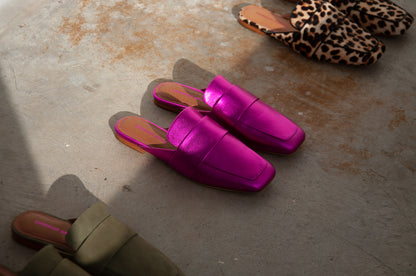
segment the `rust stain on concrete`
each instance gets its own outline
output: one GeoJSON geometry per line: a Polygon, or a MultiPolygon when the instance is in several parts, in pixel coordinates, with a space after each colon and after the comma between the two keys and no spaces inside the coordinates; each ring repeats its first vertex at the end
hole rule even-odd
{"type": "Polygon", "coordinates": [[[92,0],[80,0],[81,8],[82,9],[86,7],[86,6],[92,2],[92,0]]]}
{"type": "MultiPolygon", "coordinates": [[[[136,32],[133,34],[136,39],[124,41],[124,43],[118,53],[112,60],[114,62],[115,60],[119,60],[125,58],[126,56],[133,57],[139,57],[141,53],[145,51],[149,51],[153,48],[154,44],[153,46],[152,34],[148,31],[145,30],[140,32],[136,32]]],[[[114,52],[114,50],[110,49],[111,52],[114,52]]]]}
{"type": "MultiPolygon", "coordinates": [[[[355,164],[354,164],[350,162],[342,162],[338,163],[334,163],[332,166],[332,167],[341,171],[356,175],[359,175],[361,171],[360,170],[360,169],[355,167],[355,164]]],[[[323,169],[326,171],[329,171],[327,170],[323,169]]]]}
{"type": "Polygon", "coordinates": [[[347,154],[358,157],[361,160],[367,160],[373,156],[372,152],[371,154],[367,149],[358,150],[351,146],[353,145],[349,144],[343,144],[338,147],[338,149],[341,151],[347,154]]]}
{"type": "Polygon", "coordinates": [[[102,5],[100,5],[98,9],[102,14],[103,15],[107,16],[113,13],[117,12],[124,16],[132,15],[134,13],[135,9],[134,5],[131,4],[126,2],[127,1],[119,1],[112,6],[102,5]]]}
{"type": "Polygon", "coordinates": [[[60,26],[58,30],[62,33],[68,35],[70,42],[71,40],[72,46],[74,46],[78,45],[83,38],[89,31],[83,29],[83,26],[86,22],[84,17],[80,14],[76,16],[71,18],[72,17],[63,17],[63,22],[61,26],[60,26]]]}
{"type": "Polygon", "coordinates": [[[406,116],[405,110],[401,109],[403,108],[398,108],[394,107],[392,109],[393,115],[393,119],[391,120],[389,125],[390,129],[394,129],[398,127],[402,124],[408,124],[408,122],[406,116]]]}
{"type": "MultiPolygon", "coordinates": [[[[332,150],[338,153],[336,156],[331,156],[330,160],[331,168],[337,169],[344,172],[355,175],[359,175],[363,173],[363,162],[369,159],[375,155],[366,149],[357,149],[350,144],[342,144],[332,150]]],[[[328,172],[328,170],[324,167],[323,169],[328,172]]]]}
{"type": "Polygon", "coordinates": [[[153,33],[145,30],[138,32],[143,27],[137,27],[141,16],[139,8],[133,4],[125,1],[121,1],[117,2],[113,5],[97,4],[98,6],[92,8],[92,1],[86,0],[78,1],[78,7],[72,16],[62,18],[62,23],[58,28],[58,33],[66,35],[72,46],[78,46],[82,40],[88,36],[92,43],[97,43],[105,49],[112,57],[111,61],[119,60],[127,56],[140,56],[140,54],[153,48],[153,43],[155,36],[153,33]]]}
{"type": "MultiPolygon", "coordinates": [[[[312,151],[325,153],[326,158],[320,161],[322,169],[327,172],[332,171],[360,176],[365,174],[365,165],[376,153],[367,148],[367,141],[362,139],[362,128],[366,123],[363,119],[363,115],[373,107],[386,109],[386,103],[374,98],[368,91],[375,88],[368,87],[367,82],[360,77],[361,69],[358,69],[334,65],[326,65],[320,66],[318,61],[312,61],[288,50],[281,48],[271,51],[271,45],[268,41],[257,50],[269,53],[270,58],[277,61],[272,63],[274,67],[273,72],[259,71],[256,62],[251,59],[237,66],[237,70],[242,70],[247,77],[263,79],[267,81],[267,87],[276,87],[272,91],[268,90],[261,98],[305,129],[306,133],[306,141],[304,146],[308,146],[312,151]]],[[[403,122],[402,112],[397,112],[397,119],[394,123],[403,122]]],[[[277,42],[276,47],[281,46],[277,42]]]]}
{"type": "Polygon", "coordinates": [[[299,74],[305,76],[305,81],[294,83],[296,82],[289,83],[288,87],[284,89],[285,93],[281,93],[277,99],[278,101],[282,102],[291,109],[301,111],[305,116],[301,117],[308,126],[324,129],[331,132],[338,131],[342,128],[346,128],[352,124],[359,115],[356,108],[359,108],[363,103],[354,99],[354,94],[358,93],[359,89],[356,81],[351,76],[335,77],[326,74],[310,76],[305,72],[299,74]],[[337,122],[341,114],[346,118],[341,122],[337,122]],[[351,109],[348,107],[355,107],[351,109]],[[348,90],[345,89],[347,86],[348,90]]]}
{"type": "Polygon", "coordinates": [[[409,164],[409,162],[406,162],[402,161],[400,162],[402,166],[403,166],[413,173],[413,175],[416,171],[415,166],[414,168],[414,164],[409,164]]]}
{"type": "Polygon", "coordinates": [[[410,155],[406,155],[406,152],[415,150],[414,147],[407,147],[405,148],[400,148],[395,150],[389,151],[382,151],[383,155],[390,159],[396,159],[403,167],[407,168],[410,172],[415,173],[416,171],[416,160],[410,155]]]}
{"type": "MultiPolygon", "coordinates": [[[[66,41],[70,42],[70,47],[77,47],[86,46],[91,47],[97,51],[103,51],[108,57],[108,63],[121,62],[129,62],[132,58],[151,59],[163,55],[170,57],[169,49],[175,50],[184,47],[184,43],[189,52],[199,53],[201,41],[204,41],[204,49],[211,47],[218,47],[218,42],[211,39],[212,33],[203,28],[199,30],[198,25],[201,20],[197,11],[203,7],[199,4],[192,5],[190,10],[181,10],[179,15],[176,10],[169,10],[165,7],[159,7],[149,0],[139,1],[123,1],[119,0],[115,2],[78,0],[77,4],[69,15],[64,16],[61,23],[57,29],[57,34],[66,41]]],[[[223,9],[222,5],[210,5],[206,8],[215,11],[223,9]]],[[[228,47],[224,47],[213,55],[221,55],[222,51],[227,51],[228,47]]],[[[211,57],[199,54],[207,63],[211,57]]],[[[218,32],[223,32],[219,27],[218,32]]]]}

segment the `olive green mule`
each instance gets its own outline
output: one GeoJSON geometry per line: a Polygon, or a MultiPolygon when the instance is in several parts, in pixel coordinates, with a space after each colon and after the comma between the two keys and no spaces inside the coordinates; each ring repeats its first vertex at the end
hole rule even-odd
{"type": "Polygon", "coordinates": [[[0,276],[65,276],[89,276],[90,274],[85,271],[81,268],[69,260],[62,257],[58,252],[52,245],[48,245],[35,254],[29,262],[21,272],[15,273],[1,266],[0,267],[0,276]]]}
{"type": "Polygon", "coordinates": [[[39,248],[46,244],[52,244],[63,254],[67,254],[71,260],[93,275],[104,275],[171,276],[184,275],[164,254],[143,239],[134,231],[111,215],[104,203],[96,203],[79,216],[74,222],[58,218],[48,214],[36,211],[29,211],[21,214],[14,219],[12,226],[13,236],[19,243],[35,248],[39,248]]]}

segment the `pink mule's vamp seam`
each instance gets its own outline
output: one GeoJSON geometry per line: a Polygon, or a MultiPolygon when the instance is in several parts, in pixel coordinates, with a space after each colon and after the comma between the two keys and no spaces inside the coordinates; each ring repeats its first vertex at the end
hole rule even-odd
{"type": "Polygon", "coordinates": [[[186,134],[180,143],[177,150],[170,160],[168,165],[191,178],[196,178],[200,173],[204,174],[204,164],[221,172],[229,174],[239,178],[250,180],[255,180],[264,169],[265,165],[264,161],[260,158],[255,160],[250,154],[251,150],[235,138],[229,134],[215,122],[208,117],[203,117],[199,123],[186,134]],[[253,167],[259,166],[261,164],[261,170],[253,170],[253,167]],[[244,170],[238,168],[244,166],[246,162],[248,166],[244,170]],[[239,163],[232,159],[241,159],[239,163]],[[236,163],[238,166],[231,166],[236,163]]]}

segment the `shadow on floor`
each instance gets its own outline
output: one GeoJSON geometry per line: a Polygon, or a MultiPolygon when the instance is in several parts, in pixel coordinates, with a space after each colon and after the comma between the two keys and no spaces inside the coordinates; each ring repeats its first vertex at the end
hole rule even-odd
{"type": "MultiPolygon", "coordinates": [[[[263,192],[251,195],[217,190],[197,184],[178,174],[157,159],[151,157],[146,166],[107,203],[115,216],[139,232],[141,236],[169,255],[185,271],[208,271],[215,275],[256,275],[259,271],[265,275],[272,269],[299,274],[307,270],[315,275],[342,271],[351,274],[364,271],[381,275],[415,270],[411,268],[414,246],[407,241],[414,240],[414,228],[406,215],[406,205],[401,205],[400,195],[411,190],[405,182],[390,187],[384,175],[377,171],[379,149],[372,147],[374,133],[362,117],[377,109],[384,110],[386,103],[374,103],[374,82],[381,70],[380,62],[369,68],[355,68],[321,63],[299,56],[279,43],[265,37],[264,42],[248,56],[243,57],[230,71],[219,69],[215,74],[186,59],[179,59],[174,66],[171,80],[199,88],[205,87],[218,73],[251,92],[304,128],[307,135],[305,143],[295,155],[281,157],[262,153],[277,169],[276,179],[263,192]],[[390,252],[402,251],[403,258],[390,252]],[[187,259],[186,256],[198,256],[197,260],[187,259]],[[400,265],[406,261],[407,270],[400,265]],[[392,245],[389,249],[380,243],[392,245]],[[193,205],[189,206],[189,199],[193,199],[193,205]],[[398,187],[405,190],[397,192],[398,187]]],[[[4,237],[14,214],[30,209],[41,200],[43,210],[63,217],[74,217],[98,200],[84,185],[76,175],[65,175],[55,181],[45,196],[24,135],[10,100],[6,86],[0,83],[0,103],[1,131],[0,146],[1,230],[4,237]],[[27,185],[40,187],[35,194],[26,194],[27,185]],[[59,204],[62,208],[54,210],[48,208],[59,204]]],[[[154,105],[152,92],[156,85],[169,79],[156,79],[149,84],[140,104],[141,116],[167,128],[176,115],[154,105]]],[[[7,256],[29,256],[33,253],[10,245],[12,241],[1,242],[1,248],[9,251],[7,256]]],[[[109,118],[109,127],[113,129],[115,122],[122,117],[134,114],[125,110],[109,118]]],[[[267,9],[278,9],[271,0],[261,2],[267,9]]],[[[14,267],[22,266],[21,259],[4,261],[14,267]]],[[[395,163],[397,158],[393,154],[385,160],[395,163]]],[[[380,133],[387,133],[384,124],[380,133]]],[[[278,7],[290,8],[290,3],[278,7]]],[[[239,8],[233,8],[234,17],[239,8]]]]}
{"type": "MultiPolygon", "coordinates": [[[[24,132],[10,98],[10,91],[3,82],[3,76],[7,74],[12,80],[15,73],[11,65],[9,68],[3,68],[0,72],[0,134],[0,215],[2,219],[0,221],[0,236],[5,237],[10,236],[10,223],[17,213],[30,209],[35,206],[35,202],[39,202],[44,200],[44,196],[38,174],[35,167],[30,151],[30,147],[25,138],[29,134],[24,132]]],[[[10,238],[9,240],[1,240],[0,247],[4,257],[3,261],[14,266],[19,260],[7,258],[24,255],[25,250],[14,246],[10,238]]]]}

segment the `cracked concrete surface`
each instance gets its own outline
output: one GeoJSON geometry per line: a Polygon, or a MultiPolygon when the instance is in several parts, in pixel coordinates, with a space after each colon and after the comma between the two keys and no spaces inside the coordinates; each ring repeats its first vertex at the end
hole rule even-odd
{"type": "MultiPolygon", "coordinates": [[[[97,200],[105,201],[113,214],[166,254],[188,275],[416,275],[416,134],[415,25],[403,37],[383,38],[388,50],[376,65],[358,68],[326,64],[303,58],[278,42],[245,29],[237,23],[236,13],[241,2],[233,0],[133,1],[1,0],[0,5],[0,211],[0,261],[13,270],[20,270],[35,252],[11,240],[9,225],[15,216],[26,210],[41,210],[65,218],[75,217],[97,200]],[[167,128],[176,115],[153,105],[152,90],[161,81],[172,80],[196,87],[205,87],[217,73],[247,89],[300,125],[306,131],[306,141],[297,153],[289,157],[260,153],[275,166],[278,175],[265,190],[257,194],[243,194],[212,189],[186,179],[149,154],[141,154],[121,144],[114,136],[112,128],[116,119],[125,114],[136,114],[167,128]]],[[[249,1],[280,13],[288,13],[294,4],[283,0],[249,1]]],[[[412,0],[396,0],[398,4],[416,16],[416,3],[412,0]]]]}

